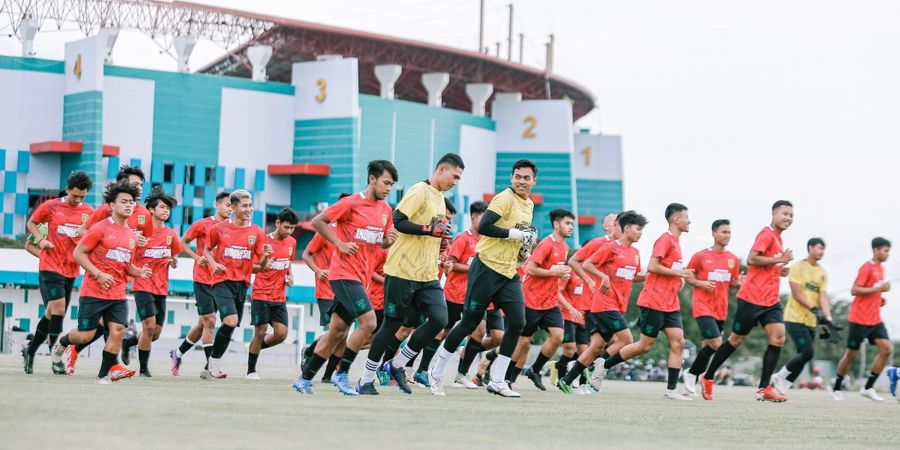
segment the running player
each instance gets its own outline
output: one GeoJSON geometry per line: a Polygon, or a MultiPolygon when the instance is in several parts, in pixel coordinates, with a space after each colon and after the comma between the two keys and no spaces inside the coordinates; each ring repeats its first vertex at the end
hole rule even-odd
{"type": "Polygon", "coordinates": [[[565,303],[560,290],[560,281],[567,282],[571,276],[571,269],[566,264],[569,248],[566,241],[572,234],[575,216],[572,212],[564,209],[554,209],[549,214],[554,231],[537,245],[525,265],[526,274],[523,285],[526,318],[524,327],[513,355],[514,373],[508,378],[513,384],[518,373],[525,365],[531,345],[531,337],[538,328],[546,329],[549,335],[543,344],[533,364],[521,372],[527,377],[542,391],[546,390],[541,375],[544,366],[556,352],[562,342],[565,324],[559,304],[565,303]]]}
{"type": "Polygon", "coordinates": [[[199,341],[202,345],[205,354],[206,364],[201,372],[201,378],[206,379],[212,378],[208,370],[208,361],[212,352],[214,331],[216,322],[215,314],[216,310],[213,292],[213,286],[216,281],[216,276],[208,264],[203,252],[207,242],[209,230],[216,225],[230,220],[232,209],[229,192],[220,192],[215,199],[215,214],[195,222],[190,227],[180,241],[182,251],[194,260],[193,273],[193,289],[198,316],[198,320],[188,333],[178,348],[170,350],[170,356],[172,363],[171,373],[175,376],[179,376],[183,356],[199,341]],[[196,240],[196,251],[191,248],[190,243],[196,240]]]}
{"type": "Polygon", "coordinates": [[[514,351],[525,323],[525,311],[523,293],[517,266],[523,263],[536,243],[537,233],[531,225],[534,203],[529,197],[532,189],[537,181],[537,167],[532,161],[523,159],[514,163],[510,176],[511,186],[493,197],[477,228],[482,237],[476,247],[476,256],[469,267],[469,277],[463,316],[446,338],[438,353],[438,357],[429,375],[436,382],[444,375],[446,363],[463,340],[475,330],[484,317],[488,305],[492,303],[504,312],[506,320],[506,328],[497,357],[490,369],[490,381],[486,388],[488,392],[505,397],[517,398],[522,396],[510,388],[505,378],[514,351]]]}
{"type": "Polygon", "coordinates": [[[583,262],[598,250],[601,245],[608,243],[617,239],[620,232],[618,224],[616,221],[618,215],[611,213],[605,215],[602,222],[602,226],[605,232],[605,235],[592,239],[585,244],[569,258],[568,263],[575,275],[576,275],[587,283],[590,279],[594,286],[598,285],[600,281],[590,278],[583,269],[583,262]]]}
{"type": "MultiPolygon", "coordinates": [[[[133,213],[128,220],[128,225],[134,232],[137,237],[137,247],[144,247],[150,237],[153,233],[153,226],[152,215],[149,210],[140,203],[145,175],[142,169],[138,166],[134,166],[122,165],[116,177],[116,182],[124,181],[133,186],[137,189],[137,195],[133,213]]],[[[78,231],[79,236],[84,236],[93,225],[111,216],[112,212],[108,204],[102,204],[97,208],[86,222],[82,224],[78,231]]]]}
{"type": "Polygon", "coordinates": [[[275,230],[267,235],[266,241],[273,250],[265,265],[261,264],[254,265],[255,276],[251,296],[251,323],[255,328],[254,336],[249,346],[247,379],[260,380],[255,367],[261,350],[278,345],[286,339],[288,327],[288,318],[286,304],[286,288],[293,285],[292,262],[295,256],[296,242],[292,235],[301,218],[291,208],[285,208],[278,213],[275,223],[275,230]],[[273,335],[266,334],[269,324],[273,330],[273,335]]]}
{"type": "Polygon", "coordinates": [[[365,190],[340,200],[313,219],[312,224],[316,231],[335,246],[328,275],[336,299],[330,310],[331,317],[328,330],[315,347],[314,353],[300,375],[291,386],[303,395],[313,395],[313,378],[341,341],[347,343],[337,372],[331,378],[332,383],[345,395],[359,395],[348,379],[348,372],[359,350],[376,328],[377,320],[365,288],[371,278],[372,263],[375,252],[392,245],[394,240],[392,209],[385,201],[398,178],[397,170],[389,160],[373,160],[368,165],[368,184],[365,190]],[[358,321],[357,329],[347,338],[350,326],[358,321]],[[329,223],[337,224],[333,230],[329,223]]]}
{"type": "Polygon", "coordinates": [[[133,376],[134,372],[118,363],[118,357],[128,320],[128,310],[126,298],[126,288],[129,276],[145,279],[149,279],[153,271],[148,267],[137,268],[131,263],[136,246],[136,237],[126,223],[133,212],[138,190],[125,181],[108,184],[104,193],[104,200],[112,212],[111,217],[92,227],[75,248],[73,258],[86,272],[80,291],[77,328],[59,339],[52,352],[52,361],[59,365],[67,346],[90,342],[95,336],[101,318],[110,333],[102,354],[102,360],[97,380],[98,384],[106,384],[133,376]]]}
{"type": "Polygon", "coordinates": [[[722,219],[712,222],[712,235],[715,243],[711,248],[702,250],[693,255],[687,267],[694,270],[695,277],[686,279],[687,283],[693,286],[692,308],[694,317],[703,338],[700,350],[688,371],[683,374],[685,395],[696,396],[696,384],[699,376],[706,371],[710,358],[721,345],[724,322],[727,317],[729,290],[740,285],[740,263],[738,257],[725,249],[731,240],[730,220],[722,219]]]}
{"type": "Polygon", "coordinates": [[[617,240],[602,246],[584,262],[583,267],[588,276],[601,280],[592,293],[591,315],[594,322],[589,348],[581,354],[572,367],[557,383],[557,387],[565,393],[572,393],[574,381],[594,362],[606,346],[615,339],[617,347],[609,346],[614,355],[607,359],[597,371],[601,371],[622,361],[619,351],[614,350],[631,344],[633,339],[624,315],[627,308],[633,284],[643,282],[645,278],[641,273],[640,255],[638,249],[632,245],[639,241],[647,221],[643,216],[633,211],[627,211],[618,215],[617,220],[621,234],[617,240]]]}
{"type": "Polygon", "coordinates": [[[124,339],[121,354],[123,364],[127,365],[131,362],[129,356],[132,346],[138,345],[140,377],[152,377],[148,365],[152,342],[159,338],[166,318],[166,298],[169,288],[169,267],[177,268],[177,260],[175,256],[181,252],[180,240],[174,230],[165,226],[165,222],[169,219],[171,210],[177,205],[176,199],[166,194],[159,187],[154,189],[146,200],[146,206],[152,215],[153,225],[153,232],[144,248],[138,250],[135,259],[135,267],[149,267],[153,275],[148,279],[134,279],[131,289],[134,295],[138,318],[141,322],[141,331],[139,335],[124,339]]]}
{"type": "MultiPolygon", "coordinates": [[[[570,363],[579,357],[589,347],[592,324],[587,318],[591,305],[591,296],[585,292],[584,281],[578,276],[573,273],[567,281],[560,281],[560,289],[562,296],[560,300],[560,307],[565,323],[565,330],[562,342],[563,351],[561,355],[555,364],[551,366],[551,385],[555,386],[560,377],[564,377],[570,363]]],[[[583,393],[589,393],[592,391],[588,390],[583,393]]]]}
{"type": "Polygon", "coordinates": [[[854,298],[848,317],[849,324],[847,350],[839,362],[836,379],[833,389],[834,400],[843,400],[843,381],[855,358],[863,341],[867,340],[878,347],[878,354],[872,364],[870,374],[864,386],[860,391],[861,395],[875,401],[884,401],[874,390],[874,384],[886,364],[891,353],[892,345],[885,326],[881,319],[880,310],[885,304],[882,294],[891,290],[891,283],[885,280],[883,264],[888,259],[891,243],[886,239],[877,237],[872,240],[873,258],[860,268],[851,291],[854,298]]]}
{"type": "Polygon", "coordinates": [[[790,271],[786,264],[794,258],[791,249],[782,249],[782,233],[790,227],[793,221],[793,206],[790,201],[780,200],[773,203],[771,224],[761,230],[757,236],[747,259],[748,269],[746,279],[742,283],[737,295],[738,303],[733,326],[733,331],[715,353],[702,380],[703,398],[707,400],[713,400],[713,381],[716,372],[732,353],[745,341],[746,337],[757,323],[764,327],[768,340],[768,346],[763,356],[763,365],[756,400],[779,402],[784,402],[788,398],[776,392],[770,384],[771,376],[774,371],[784,342],[785,328],[783,318],[783,311],[779,301],[779,277],[787,277],[790,271]]]}
{"type": "MultiPolygon", "coordinates": [[[[54,346],[63,327],[63,320],[69,304],[75,279],[79,274],[79,266],[72,256],[76,243],[78,229],[88,218],[93,211],[92,207],[84,203],[85,196],[92,187],[92,181],[84,171],[72,172],[67,181],[66,195],[60,198],[48,200],[37,207],[27,222],[27,229],[35,238],[35,245],[39,251],[39,283],[41,295],[45,306],[45,314],[38,323],[34,335],[27,348],[23,349],[24,372],[30,375],[33,371],[33,363],[36,350],[49,338],[50,348],[54,346]],[[42,232],[38,224],[47,223],[46,232],[42,232]]],[[[60,364],[52,366],[53,373],[64,374],[64,367],[60,364]]]]}
{"type": "Polygon", "coordinates": [[[239,325],[243,315],[244,305],[254,265],[266,268],[273,250],[263,229],[251,222],[253,211],[253,202],[251,194],[247,190],[239,189],[231,193],[230,200],[234,213],[232,221],[219,223],[209,230],[203,253],[209,266],[217,276],[217,281],[213,288],[215,303],[220,314],[221,324],[215,336],[213,347],[208,363],[208,372],[213,379],[222,379],[227,376],[221,371],[221,359],[228,347],[234,330],[239,325]],[[257,257],[259,262],[253,262],[257,257]]]}
{"type": "MultiPolygon", "coordinates": [[[[801,373],[805,365],[812,360],[814,353],[813,345],[816,337],[816,330],[819,325],[835,327],[831,317],[830,302],[826,294],[828,275],[819,262],[824,257],[825,243],[821,238],[812,238],[807,243],[808,257],[792,265],[789,277],[791,295],[785,309],[785,327],[797,349],[797,354],[778,372],[772,376],[772,385],[781,395],[786,395],[792,384],[801,373]]],[[[832,338],[835,343],[841,342],[836,330],[832,338]]]]}
{"type": "MultiPolygon", "coordinates": [[[[458,322],[462,318],[469,268],[476,254],[475,248],[481,237],[477,230],[481,218],[488,206],[487,202],[477,201],[471,203],[469,207],[469,214],[471,222],[471,227],[455,238],[451,244],[445,266],[447,277],[444,287],[444,291],[448,310],[448,325],[458,322]]],[[[475,358],[483,349],[481,340],[470,336],[464,349],[463,355],[460,359],[458,370],[454,380],[454,385],[471,389],[477,388],[476,384],[469,379],[467,373],[475,358]]]]}
{"type": "MultiPolygon", "coordinates": [[[[335,249],[334,245],[323,238],[321,234],[316,233],[303,253],[303,260],[315,275],[315,294],[320,317],[319,322],[321,326],[327,328],[329,324],[331,315],[330,311],[334,301],[334,293],[331,288],[328,277],[330,262],[335,249]]],[[[339,362],[343,352],[345,342],[339,342],[333,353],[328,360],[322,382],[328,382],[339,362]]],[[[321,336],[303,350],[301,367],[305,367],[311,357],[321,336]]],[[[338,200],[342,199],[353,194],[341,193],[338,200]]],[[[334,228],[335,223],[329,224],[334,228]]]]}
{"type": "MultiPolygon", "coordinates": [[[[382,357],[399,329],[409,318],[424,315],[427,320],[419,325],[396,356],[384,363],[382,369],[390,375],[402,392],[411,394],[403,367],[411,360],[446,326],[448,319],[446,302],[439,280],[439,262],[442,240],[450,238],[451,226],[446,214],[446,205],[443,192],[451,189],[459,182],[465,166],[461,158],[456,153],[448,153],[439,160],[430,179],[415,184],[408,189],[394,212],[393,225],[400,234],[395,245],[391,247],[384,266],[385,278],[385,294],[384,323],[373,340],[358,388],[360,394],[377,395],[373,382],[382,357]]],[[[434,395],[444,395],[439,378],[437,385],[429,383],[434,395]]]]}

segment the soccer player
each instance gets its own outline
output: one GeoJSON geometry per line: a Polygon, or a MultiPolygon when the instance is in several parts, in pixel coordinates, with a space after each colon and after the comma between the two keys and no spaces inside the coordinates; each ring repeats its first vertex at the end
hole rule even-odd
{"type": "Polygon", "coordinates": [[[892,344],[880,315],[880,308],[886,304],[882,294],[891,290],[891,284],[885,280],[883,264],[888,259],[891,243],[886,239],[877,237],[872,240],[873,259],[864,263],[859,270],[851,291],[854,298],[848,317],[849,326],[847,348],[839,363],[833,391],[834,400],[843,400],[843,381],[855,358],[863,341],[867,340],[878,347],[878,354],[872,364],[870,374],[864,386],[860,391],[861,395],[874,401],[884,401],[874,390],[874,384],[886,364],[891,353],[892,344]]]}
{"type": "Polygon", "coordinates": [[[239,189],[231,193],[230,200],[234,213],[232,221],[218,223],[209,230],[203,253],[209,266],[217,276],[217,281],[213,288],[214,299],[220,315],[221,325],[217,331],[208,364],[209,375],[214,379],[222,379],[227,376],[221,371],[221,359],[228,347],[234,330],[240,323],[254,265],[266,268],[273,251],[272,245],[267,242],[267,236],[262,228],[252,223],[253,203],[251,194],[247,190],[239,189]],[[258,258],[258,262],[254,263],[254,258],[258,258]]]}
{"type": "MultiPolygon", "coordinates": [[[[303,253],[303,260],[315,275],[315,294],[320,317],[319,322],[321,327],[328,327],[331,315],[330,311],[334,301],[334,293],[331,288],[328,277],[330,264],[336,246],[324,239],[321,234],[316,233],[303,253]]],[[[339,362],[343,352],[345,342],[340,341],[328,360],[322,382],[328,382],[339,362]]],[[[303,350],[301,367],[304,367],[311,357],[321,336],[303,350]]],[[[338,201],[353,194],[345,193],[340,193],[338,201]]],[[[334,228],[335,223],[329,224],[334,228]]]]}
{"type": "Polygon", "coordinates": [[[510,179],[512,185],[495,196],[480,221],[478,230],[482,237],[476,247],[477,255],[469,266],[469,276],[463,316],[450,332],[439,350],[438,357],[429,375],[432,380],[439,381],[444,374],[447,362],[463,340],[472,333],[483,319],[488,305],[492,303],[504,312],[506,319],[506,328],[497,357],[490,369],[490,381],[485,389],[490,393],[509,398],[519,398],[520,394],[512,390],[504,379],[525,321],[525,311],[523,293],[517,266],[524,263],[537,241],[537,231],[531,226],[534,203],[529,197],[532,189],[537,181],[537,167],[532,161],[523,159],[513,163],[510,179]]]}
{"type": "Polygon", "coordinates": [[[141,331],[139,335],[124,339],[121,352],[123,364],[128,365],[130,361],[129,353],[133,346],[138,345],[140,377],[152,377],[148,365],[152,342],[159,338],[166,318],[166,298],[169,286],[169,267],[177,268],[177,260],[175,256],[181,252],[181,244],[174,230],[165,226],[165,222],[169,219],[171,210],[177,205],[176,199],[166,194],[159,187],[154,189],[146,200],[146,206],[152,215],[153,225],[153,232],[144,248],[138,249],[135,259],[135,267],[149,267],[153,275],[148,279],[134,279],[131,289],[134,295],[138,318],[141,322],[141,331]]]}
{"type": "MultiPolygon", "coordinates": [[[[134,206],[134,213],[128,218],[128,225],[134,232],[137,237],[137,247],[144,247],[150,237],[153,233],[153,226],[152,215],[148,209],[139,203],[142,196],[142,189],[145,179],[145,175],[142,169],[137,166],[122,165],[116,177],[116,182],[124,181],[133,186],[137,191],[136,202],[134,206]]],[[[78,236],[84,236],[93,225],[111,216],[112,212],[108,204],[102,204],[97,208],[86,222],[82,224],[78,231],[78,236]]]]}
{"type": "Polygon", "coordinates": [[[261,350],[278,345],[286,339],[288,328],[288,317],[286,305],[286,288],[293,285],[292,264],[295,255],[296,241],[292,236],[294,230],[300,219],[296,212],[289,208],[285,208],[278,213],[275,223],[275,230],[266,236],[266,241],[272,249],[272,254],[267,260],[267,264],[256,264],[253,269],[255,275],[251,295],[251,323],[255,328],[254,336],[249,345],[247,378],[251,380],[260,380],[255,367],[261,350]],[[274,333],[267,336],[266,331],[271,324],[274,333]]]}
{"type": "Polygon", "coordinates": [[[617,214],[610,213],[603,217],[602,225],[605,235],[592,239],[585,244],[569,258],[568,263],[575,275],[576,275],[587,283],[589,279],[594,286],[599,285],[599,280],[593,279],[583,270],[583,262],[587,260],[590,256],[598,250],[600,246],[615,240],[619,237],[619,227],[617,221],[617,214]]]}
{"type": "Polygon", "coordinates": [[[778,372],[772,376],[772,385],[781,395],[786,395],[792,384],[801,373],[804,367],[814,357],[814,344],[817,326],[822,325],[830,328],[828,334],[836,334],[832,337],[833,343],[839,343],[840,338],[831,318],[830,302],[826,294],[828,275],[819,262],[824,257],[825,243],[821,238],[812,238],[807,243],[808,257],[792,265],[789,276],[791,295],[785,308],[785,326],[788,334],[794,342],[798,353],[778,372]]]}
{"type": "Polygon", "coordinates": [[[523,284],[526,319],[516,349],[513,354],[513,372],[509,379],[512,384],[520,370],[524,367],[531,345],[531,337],[538,328],[546,329],[549,335],[532,365],[521,372],[531,380],[539,390],[547,390],[542,381],[541,372],[546,363],[556,352],[562,342],[565,324],[560,307],[560,281],[567,282],[571,276],[571,269],[566,264],[569,248],[566,241],[572,234],[575,216],[572,212],[564,209],[554,209],[549,214],[554,231],[542,240],[535,248],[525,266],[526,275],[523,284]]]}
{"type": "MultiPolygon", "coordinates": [[[[443,330],[448,320],[446,301],[439,280],[439,262],[442,240],[450,238],[451,228],[443,192],[452,189],[459,181],[465,167],[461,158],[456,153],[448,153],[439,160],[431,177],[409,187],[394,211],[393,225],[399,233],[397,241],[390,249],[384,267],[385,278],[384,285],[384,322],[373,340],[358,388],[360,394],[377,395],[374,386],[375,372],[387,347],[396,339],[396,333],[408,318],[424,314],[427,320],[419,325],[396,356],[385,362],[382,368],[396,382],[399,389],[406,394],[412,394],[403,368],[411,360],[433,339],[443,330]]],[[[439,379],[437,385],[430,383],[432,394],[444,395],[439,379]]]]}
{"type": "Polygon", "coordinates": [[[172,363],[171,371],[174,376],[179,376],[183,356],[199,341],[202,345],[207,363],[201,373],[201,379],[212,379],[211,375],[208,370],[208,362],[213,346],[213,337],[216,321],[215,315],[216,309],[213,293],[213,286],[216,282],[217,276],[208,264],[203,252],[207,242],[209,230],[214,226],[223,222],[229,221],[233,211],[230,199],[230,192],[221,192],[215,196],[215,214],[194,222],[180,240],[181,248],[183,252],[194,260],[193,273],[193,288],[198,316],[198,320],[188,333],[178,348],[170,350],[170,356],[172,363]],[[196,252],[189,244],[196,240],[196,252]]]}
{"type": "MultiPolygon", "coordinates": [[[[67,180],[66,195],[60,198],[47,200],[35,209],[27,224],[27,229],[35,238],[35,245],[39,251],[39,283],[41,295],[45,306],[45,314],[38,323],[34,335],[27,348],[23,349],[24,372],[28,374],[33,373],[34,354],[49,336],[49,343],[52,350],[62,330],[64,317],[69,305],[75,279],[79,274],[79,266],[72,256],[76,243],[78,229],[88,218],[93,211],[92,207],[84,203],[85,196],[92,187],[92,181],[85,172],[77,171],[71,174],[67,180]],[[39,225],[46,222],[46,232],[42,232],[39,225]]],[[[64,374],[64,368],[60,363],[52,366],[53,373],[64,374]]]]}
{"type": "Polygon", "coordinates": [[[80,291],[77,328],[59,339],[53,349],[51,357],[55,364],[59,364],[68,346],[89,342],[94,338],[101,319],[110,333],[102,354],[102,360],[97,379],[98,384],[106,384],[133,376],[133,371],[119,364],[117,360],[128,321],[128,310],[126,298],[126,288],[129,276],[145,279],[151,278],[152,270],[148,267],[137,268],[132,263],[137,238],[126,222],[133,213],[139,193],[136,187],[124,181],[108,184],[104,193],[104,200],[112,214],[110,218],[93,226],[77,245],[73,253],[73,258],[86,272],[80,291]]]}
{"type": "Polygon", "coordinates": [[[696,384],[699,376],[706,371],[710,358],[721,345],[724,322],[727,318],[729,291],[740,284],[740,263],[738,257],[726,250],[731,238],[730,220],[721,219],[712,222],[712,235],[715,243],[711,248],[702,250],[693,255],[687,267],[694,270],[695,277],[686,279],[687,283],[693,286],[692,308],[694,317],[703,338],[700,349],[692,365],[683,375],[685,395],[696,396],[696,384]]]}
{"type": "Polygon", "coordinates": [[[565,330],[562,342],[562,354],[551,368],[551,384],[555,386],[561,376],[565,376],[569,363],[578,358],[580,354],[587,350],[590,343],[590,332],[593,323],[586,318],[591,306],[591,296],[585,292],[584,282],[579,276],[572,274],[567,281],[560,281],[560,292],[562,296],[560,300],[560,306],[565,323],[565,330]]]}
{"type": "Polygon", "coordinates": [[[713,400],[713,381],[716,372],[727,359],[745,340],[756,324],[760,324],[765,330],[768,340],[768,345],[763,356],[763,365],[756,400],[778,402],[784,402],[788,398],[776,391],[770,384],[771,376],[774,371],[784,342],[785,330],[782,308],[779,301],[779,277],[787,277],[790,271],[786,264],[794,258],[791,249],[783,249],[782,233],[790,227],[793,221],[793,205],[788,200],[780,200],[773,203],[771,224],[762,229],[757,236],[747,259],[748,268],[746,278],[742,283],[737,295],[738,301],[732,332],[727,340],[716,351],[701,382],[703,398],[707,400],[713,400]]]}
{"type": "Polygon", "coordinates": [[[330,380],[345,395],[359,395],[348,379],[348,372],[359,350],[375,329],[377,320],[366,291],[376,253],[394,244],[392,209],[385,201],[398,178],[397,170],[389,160],[373,160],[368,165],[368,184],[365,190],[340,200],[314,218],[312,224],[316,231],[336,247],[331,261],[328,277],[336,298],[330,310],[331,318],[328,330],[316,345],[314,353],[300,375],[291,386],[304,396],[314,394],[312,379],[340,343],[346,341],[344,352],[338,369],[330,380]],[[350,326],[358,321],[357,329],[347,338],[350,326]],[[331,222],[336,224],[335,228],[329,227],[331,222]]]}
{"type": "MultiPolygon", "coordinates": [[[[488,207],[488,203],[481,201],[471,202],[469,209],[471,226],[452,241],[445,264],[445,270],[447,277],[444,287],[444,293],[447,301],[448,315],[448,325],[457,323],[462,316],[467,284],[469,268],[476,254],[476,246],[481,237],[478,231],[479,222],[488,207]]],[[[458,371],[454,379],[454,385],[471,389],[478,388],[468,377],[467,373],[475,358],[483,349],[481,339],[476,339],[470,336],[459,362],[458,371]]],[[[444,330],[449,333],[449,328],[444,330]]]]}
{"type": "MultiPolygon", "coordinates": [[[[616,241],[600,246],[598,250],[585,261],[583,267],[588,276],[601,280],[592,293],[591,314],[594,324],[588,349],[581,354],[573,366],[557,383],[557,387],[565,393],[572,393],[574,381],[594,362],[606,346],[614,339],[618,347],[610,346],[609,350],[615,353],[596,370],[608,368],[622,361],[619,351],[614,350],[632,344],[633,338],[624,316],[634,283],[644,282],[645,278],[641,273],[640,255],[638,249],[632,245],[639,241],[647,221],[643,216],[633,211],[627,211],[618,215],[617,220],[621,233],[616,241]]],[[[597,384],[592,379],[592,385],[597,384]]],[[[599,389],[599,384],[593,387],[599,389]]]]}

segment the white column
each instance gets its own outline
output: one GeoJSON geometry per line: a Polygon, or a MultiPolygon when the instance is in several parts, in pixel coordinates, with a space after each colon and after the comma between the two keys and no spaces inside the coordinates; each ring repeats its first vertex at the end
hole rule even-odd
{"type": "Polygon", "coordinates": [[[388,65],[377,65],[374,69],[375,74],[380,83],[380,97],[386,99],[395,99],[395,94],[394,87],[397,80],[402,72],[402,66],[394,64],[390,64],[388,65]]]}
{"type": "Polygon", "coordinates": [[[422,75],[422,83],[428,93],[428,105],[434,107],[442,107],[442,93],[448,84],[449,82],[449,73],[426,73],[422,75]]]}
{"type": "Polygon", "coordinates": [[[104,63],[109,64],[113,64],[112,52],[116,42],[119,33],[119,29],[114,27],[107,27],[100,30],[100,34],[105,43],[105,50],[106,50],[104,63]]]}
{"type": "Polygon", "coordinates": [[[493,93],[493,85],[489,83],[471,83],[466,85],[465,90],[467,95],[472,103],[472,114],[479,116],[485,116],[485,106],[487,101],[493,93]]]}
{"type": "Polygon", "coordinates": [[[33,48],[34,39],[39,29],[38,21],[35,19],[26,19],[21,21],[19,32],[19,37],[22,43],[22,57],[31,57],[35,54],[33,48]]]}
{"type": "Polygon", "coordinates": [[[517,92],[497,92],[494,98],[494,102],[507,102],[505,101],[522,102],[522,94],[517,92]]]}
{"type": "Polygon", "coordinates": [[[266,81],[267,77],[266,71],[266,67],[273,53],[273,47],[266,45],[252,45],[247,50],[247,56],[252,68],[252,80],[254,81],[261,82],[266,81]]]}
{"type": "Polygon", "coordinates": [[[178,72],[185,73],[189,71],[189,64],[188,64],[190,56],[197,42],[197,36],[184,35],[182,36],[176,36],[174,40],[174,44],[177,56],[178,72]]]}

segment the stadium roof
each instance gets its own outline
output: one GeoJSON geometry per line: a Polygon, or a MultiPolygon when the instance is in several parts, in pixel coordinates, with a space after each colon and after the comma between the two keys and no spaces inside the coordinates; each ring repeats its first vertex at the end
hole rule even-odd
{"type": "Polygon", "coordinates": [[[443,93],[443,102],[446,107],[462,110],[471,110],[471,103],[464,91],[467,83],[490,83],[494,85],[494,92],[521,92],[523,99],[567,98],[572,101],[574,120],[584,116],[594,108],[593,95],[583,86],[554,74],[486,54],[441,45],[297,20],[185,2],[174,2],[181,7],[187,7],[202,11],[232,15],[275,24],[256,38],[241,45],[234,51],[212,62],[198,72],[245,77],[251,77],[251,69],[245,54],[246,47],[256,44],[272,45],[274,51],[267,68],[269,79],[275,81],[290,82],[292,63],[315,60],[317,56],[334,54],[358,58],[360,93],[379,94],[380,85],[374,74],[374,66],[382,64],[400,64],[404,70],[395,85],[395,98],[427,103],[427,93],[421,82],[421,74],[432,72],[448,72],[451,80],[443,93]]]}

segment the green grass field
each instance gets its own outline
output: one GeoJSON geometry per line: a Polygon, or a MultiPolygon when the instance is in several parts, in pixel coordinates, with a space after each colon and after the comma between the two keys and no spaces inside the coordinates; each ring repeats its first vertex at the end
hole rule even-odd
{"type": "Polygon", "coordinates": [[[647,448],[664,446],[670,448],[898,448],[900,407],[892,397],[879,405],[850,392],[845,402],[832,402],[829,393],[793,391],[789,402],[782,404],[756,402],[751,388],[718,387],[715,401],[672,402],[662,399],[662,383],[607,382],[603,393],[570,397],[557,391],[539,392],[522,379],[516,387],[524,396],[520,399],[502,399],[483,392],[448,387],[446,398],[433,397],[424,388],[407,397],[394,388],[380,388],[381,396],[358,398],[343,397],[330,385],[318,385],[315,397],[302,397],[289,388],[297,370],[287,366],[260,366],[261,381],[252,382],[242,378],[243,367],[229,366],[234,378],[215,383],[199,380],[199,359],[190,354],[180,378],[171,377],[164,362],[151,361],[152,379],[135,378],[104,387],[93,383],[100,358],[80,359],[75,377],[51,375],[48,356],[37,356],[34,376],[22,373],[20,355],[0,355],[0,422],[2,429],[0,448],[180,448],[262,448],[280,446],[295,448],[647,448]]]}

